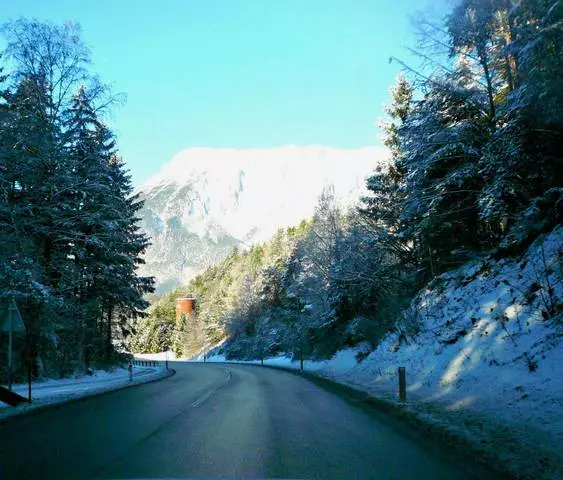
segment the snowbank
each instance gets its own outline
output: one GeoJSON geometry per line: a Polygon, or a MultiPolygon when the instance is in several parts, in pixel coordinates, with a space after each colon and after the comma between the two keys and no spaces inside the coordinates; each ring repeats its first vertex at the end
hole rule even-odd
{"type": "MultiPolygon", "coordinates": [[[[64,403],[78,398],[91,396],[105,392],[119,389],[130,386],[149,382],[156,379],[165,377],[169,374],[163,365],[151,368],[133,366],[133,380],[129,381],[129,371],[124,368],[117,368],[111,371],[98,370],[91,376],[86,375],[72,379],[49,380],[32,384],[32,404],[24,404],[15,408],[0,402],[0,421],[7,417],[20,414],[47,405],[64,403]]],[[[28,394],[28,384],[15,384],[12,390],[27,398],[28,394]]]]}
{"type": "Polygon", "coordinates": [[[164,361],[168,360],[171,361],[183,361],[187,359],[181,358],[177,358],[173,351],[164,352],[154,353],[145,353],[147,354],[135,353],[134,355],[135,359],[141,360],[164,361]]]}

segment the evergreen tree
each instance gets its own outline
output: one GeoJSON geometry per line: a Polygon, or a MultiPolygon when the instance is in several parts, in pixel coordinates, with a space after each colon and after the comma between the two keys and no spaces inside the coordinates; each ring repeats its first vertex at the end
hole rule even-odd
{"type": "Polygon", "coordinates": [[[397,255],[404,257],[406,263],[412,263],[412,243],[413,239],[406,236],[406,230],[402,217],[402,210],[404,205],[406,190],[406,166],[404,162],[405,152],[401,144],[401,138],[398,133],[409,117],[413,108],[413,97],[414,89],[403,74],[392,89],[392,104],[386,108],[387,120],[381,125],[384,134],[383,143],[390,149],[391,157],[388,166],[382,167],[367,179],[366,185],[371,195],[362,198],[362,204],[361,211],[363,215],[365,230],[375,236],[380,244],[385,243],[386,247],[397,255]]]}
{"type": "Polygon", "coordinates": [[[85,367],[94,361],[114,360],[116,334],[122,335],[127,319],[141,314],[147,305],[142,296],[153,289],[153,279],[137,277],[136,269],[148,244],[148,238],[139,231],[137,213],[143,204],[133,194],[130,179],[117,155],[114,138],[98,116],[104,89],[86,69],[89,60],[88,52],[78,36],[78,30],[70,24],[60,27],[35,21],[19,20],[3,27],[9,43],[6,51],[13,67],[10,77],[11,84],[0,92],[0,238],[3,247],[0,256],[0,301],[15,298],[26,321],[27,333],[36,374],[67,374],[85,367]]]}
{"type": "Polygon", "coordinates": [[[556,208],[562,193],[552,189],[560,186],[563,175],[563,163],[560,153],[563,136],[563,90],[560,79],[563,74],[563,8],[560,2],[552,0],[519,3],[514,5],[507,16],[511,27],[511,42],[506,48],[514,59],[512,63],[515,69],[515,88],[509,94],[499,112],[502,121],[490,144],[483,171],[488,180],[480,205],[483,217],[504,227],[504,231],[513,226],[519,229],[522,222],[531,222],[521,217],[535,198],[547,195],[540,217],[549,215],[549,208],[556,208]]]}
{"type": "Polygon", "coordinates": [[[400,133],[405,150],[403,162],[406,172],[406,184],[402,220],[407,227],[407,236],[413,238],[418,257],[429,271],[435,272],[445,268],[449,268],[465,259],[463,249],[478,250],[486,240],[479,218],[477,203],[478,196],[483,188],[480,167],[482,151],[488,139],[488,117],[487,110],[480,101],[480,96],[471,89],[460,88],[454,79],[447,78],[441,85],[431,88],[421,101],[417,103],[400,133]]]}

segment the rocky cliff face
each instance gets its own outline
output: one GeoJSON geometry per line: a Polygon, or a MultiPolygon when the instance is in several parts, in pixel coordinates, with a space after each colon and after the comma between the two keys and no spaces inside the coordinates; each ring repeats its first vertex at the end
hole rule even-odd
{"type": "Polygon", "coordinates": [[[278,229],[296,224],[312,215],[319,196],[327,188],[333,189],[336,197],[344,206],[354,204],[365,191],[365,177],[386,160],[387,152],[379,146],[348,150],[314,146],[264,149],[226,149],[190,148],[179,153],[138,190],[145,201],[144,209],[140,212],[142,228],[152,237],[152,245],[147,252],[141,274],[156,276],[158,292],[163,292],[183,283],[226,256],[234,246],[245,248],[250,244],[266,240],[278,229]]]}

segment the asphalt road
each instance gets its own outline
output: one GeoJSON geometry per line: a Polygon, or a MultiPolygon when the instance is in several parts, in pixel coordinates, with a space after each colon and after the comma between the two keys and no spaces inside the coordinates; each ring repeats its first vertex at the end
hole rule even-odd
{"type": "Polygon", "coordinates": [[[423,441],[405,436],[391,423],[350,403],[345,399],[301,377],[286,372],[248,365],[196,364],[176,363],[177,374],[165,380],[131,388],[9,420],[0,426],[0,479],[161,478],[236,478],[409,479],[484,479],[483,474],[469,471],[451,459],[448,454],[426,446],[423,441]]]}

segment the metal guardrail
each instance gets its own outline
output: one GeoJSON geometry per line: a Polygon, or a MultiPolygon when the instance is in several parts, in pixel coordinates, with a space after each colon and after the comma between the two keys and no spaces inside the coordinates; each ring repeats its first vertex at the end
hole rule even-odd
{"type": "Polygon", "coordinates": [[[151,367],[155,367],[160,365],[160,361],[146,360],[140,360],[134,359],[132,362],[133,365],[138,366],[151,367]]]}

